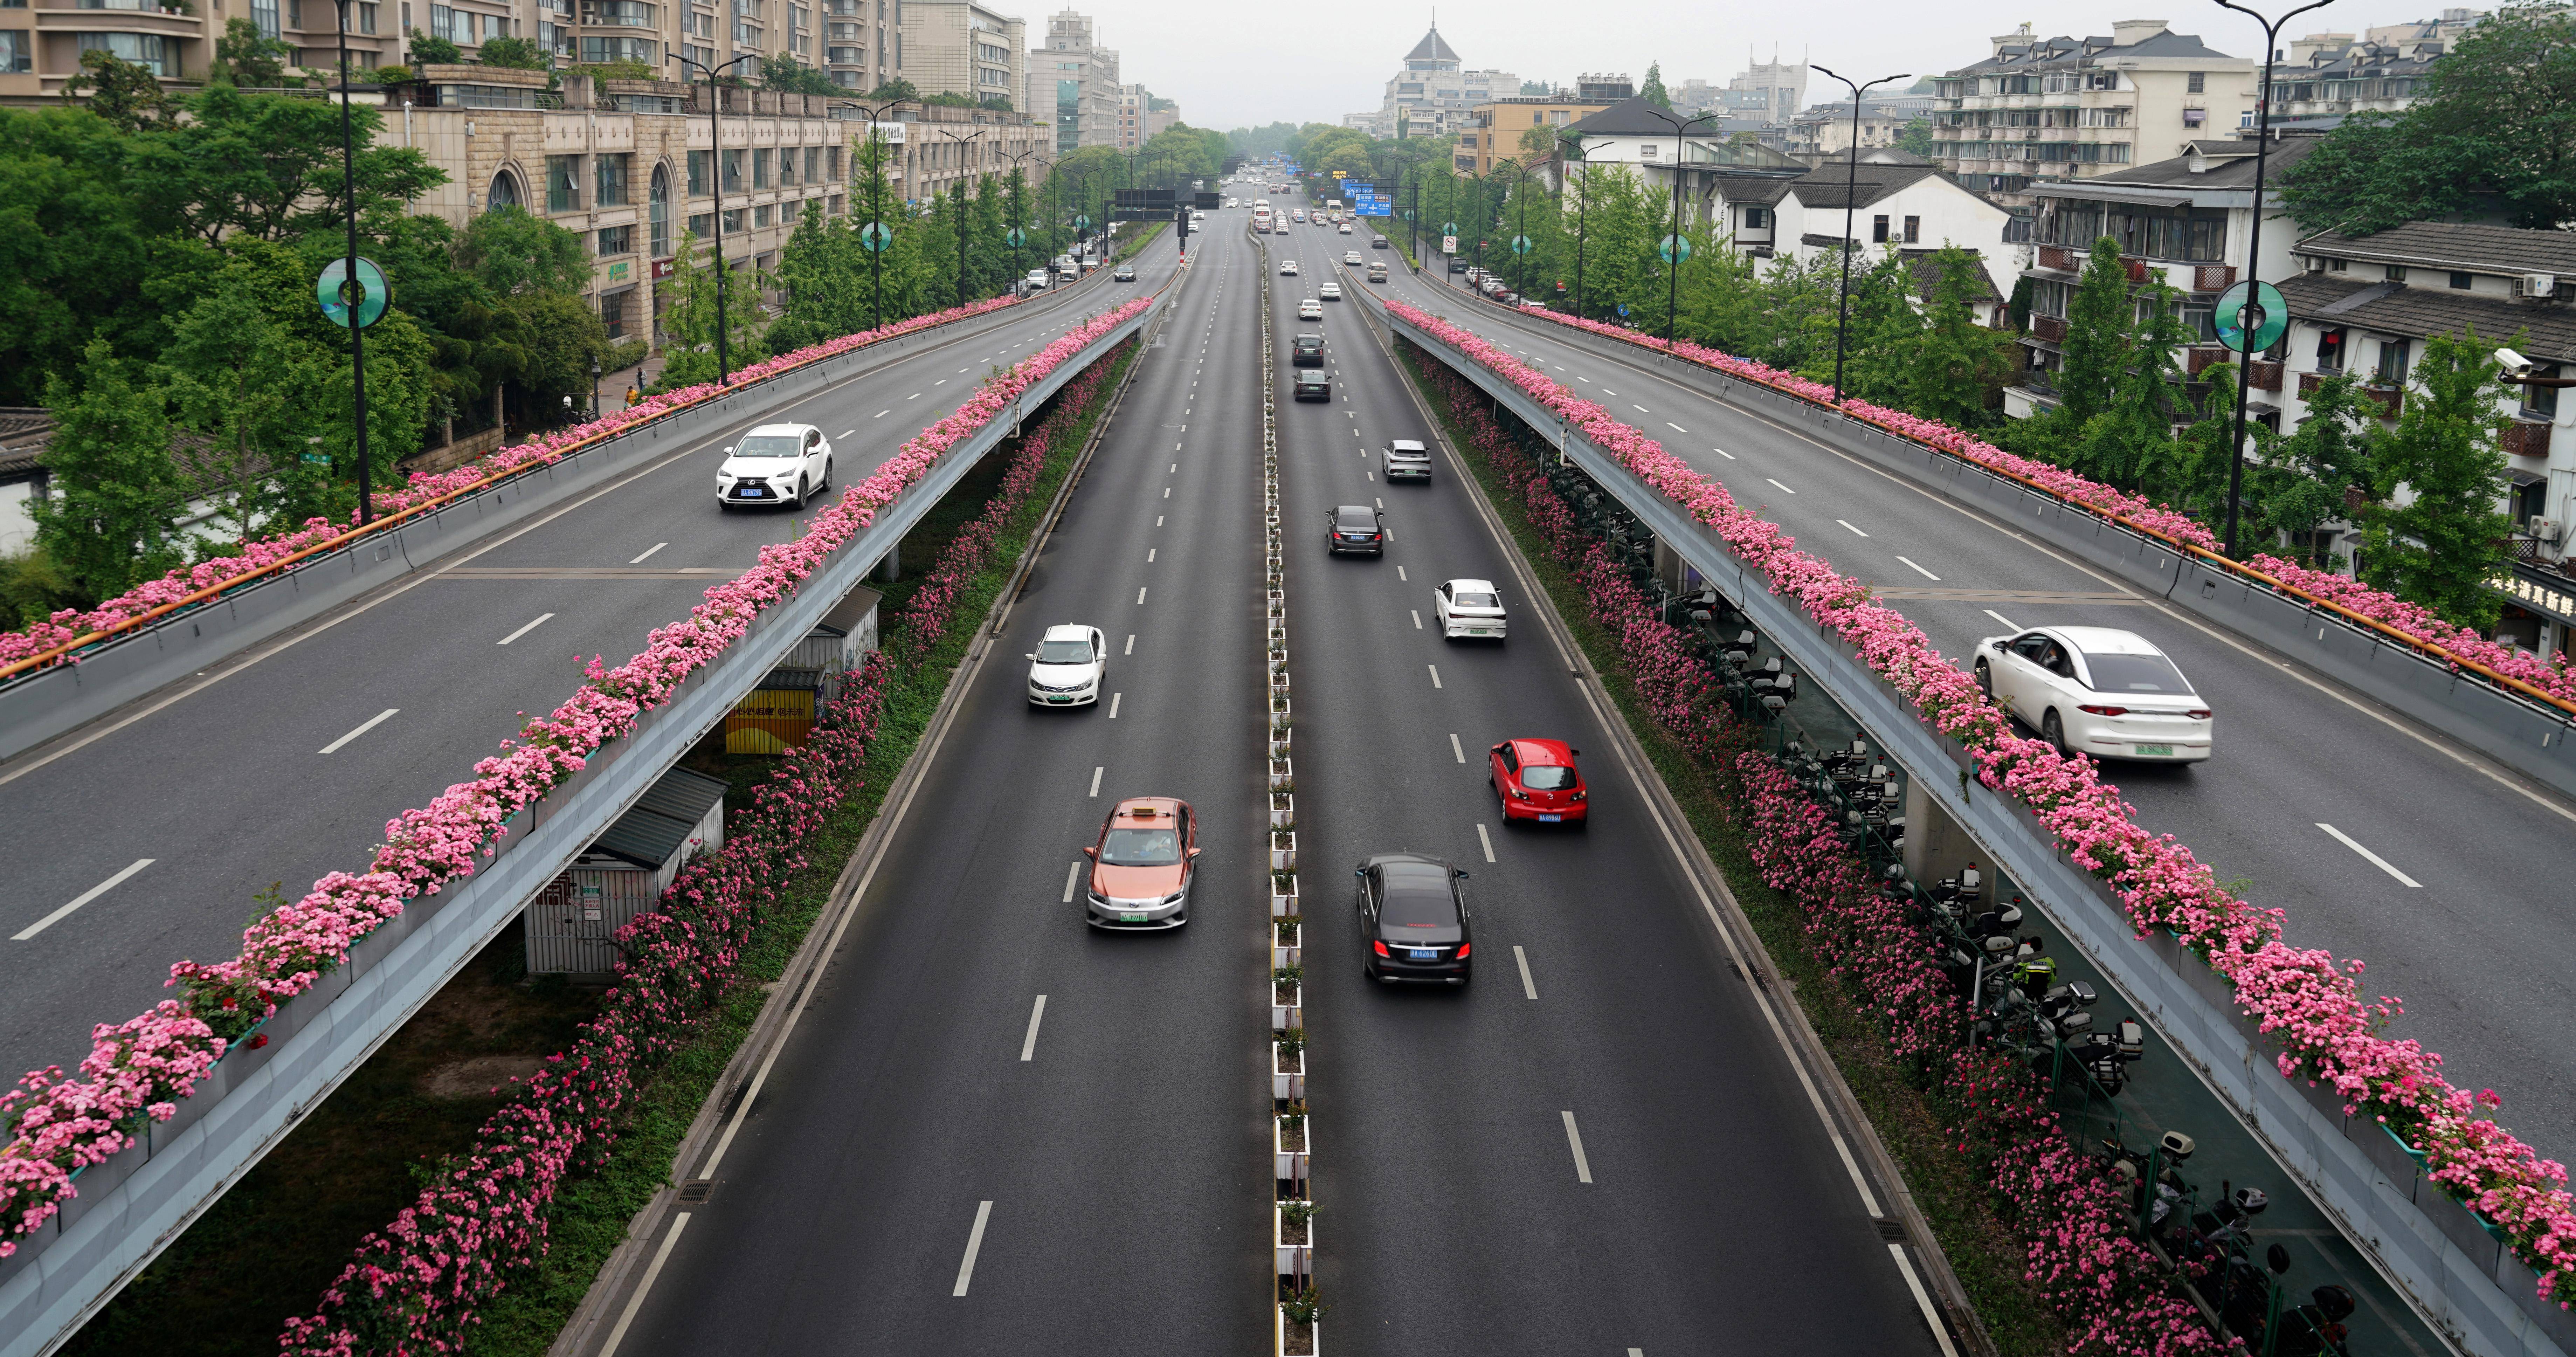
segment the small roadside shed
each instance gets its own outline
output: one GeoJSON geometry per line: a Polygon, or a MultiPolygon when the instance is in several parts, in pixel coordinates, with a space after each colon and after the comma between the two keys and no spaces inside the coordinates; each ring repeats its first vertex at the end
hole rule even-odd
{"type": "Polygon", "coordinates": [[[562,974],[601,979],[612,973],[618,952],[611,938],[638,914],[652,909],[690,856],[722,844],[725,782],[687,769],[673,767],[528,904],[525,923],[527,971],[531,974],[562,974]]]}

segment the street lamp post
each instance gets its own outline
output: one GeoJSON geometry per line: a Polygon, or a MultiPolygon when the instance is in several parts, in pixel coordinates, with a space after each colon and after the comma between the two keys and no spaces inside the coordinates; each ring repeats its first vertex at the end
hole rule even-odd
{"type": "Polygon", "coordinates": [[[1024,176],[1022,165],[1027,158],[1042,154],[1043,147],[1033,147],[1016,154],[1005,151],[1000,154],[1014,164],[1014,176],[1012,181],[1013,257],[1012,274],[1015,284],[1020,275],[1018,266],[1021,261],[1020,248],[1025,239],[1022,191],[1024,176]]]}
{"type": "Polygon", "coordinates": [[[600,416],[600,385],[602,377],[602,367],[599,357],[594,355],[591,360],[591,373],[594,384],[593,400],[591,408],[591,417],[595,420],[600,416]]]}
{"type": "MultiPolygon", "coordinates": [[[[1577,317],[1584,317],[1584,291],[1585,221],[1588,204],[1588,169],[1584,187],[1577,192],[1578,214],[1575,296],[1575,313],[1577,317]]],[[[1571,176],[1571,161],[1583,159],[1583,144],[1580,134],[1569,137],[1563,133],[1559,133],[1560,147],[1570,140],[1574,153],[1564,161],[1567,176],[1571,176]]]]}
{"type": "Polygon", "coordinates": [[[676,53],[667,53],[665,59],[696,68],[706,76],[711,134],[709,156],[709,168],[714,200],[713,237],[717,322],[716,351],[719,362],[718,387],[726,383],[729,367],[727,310],[726,306],[728,274],[722,250],[724,183],[718,100],[714,92],[716,78],[724,70],[757,57],[758,53],[746,53],[712,67],[676,53]]]}
{"type": "MultiPolygon", "coordinates": [[[[959,249],[958,306],[962,308],[967,305],[968,283],[967,227],[965,213],[965,158],[962,149],[958,160],[959,176],[951,186],[956,209],[956,219],[959,249]]],[[[941,135],[960,147],[977,139],[981,134],[980,127],[963,135],[940,127],[941,135]]]]}
{"type": "Polygon", "coordinates": [[[1693,125],[1709,121],[1717,115],[1702,115],[1685,120],[1673,118],[1670,114],[1651,106],[1641,106],[1641,110],[1658,118],[1673,127],[1677,140],[1672,170],[1674,178],[1670,257],[1667,262],[1668,284],[1668,300],[1665,337],[1669,346],[1675,339],[1674,323],[1677,313],[1678,278],[1686,247],[1681,230],[1681,213],[1685,135],[1693,125]]]}
{"type": "MultiPolygon", "coordinates": [[[[2263,27],[2265,57],[2257,107],[2257,156],[2245,274],[2246,307],[2260,308],[2259,247],[2264,211],[2263,197],[2269,146],[2269,110],[2279,30],[2294,16],[2322,7],[2331,0],[2316,0],[2268,21],[2258,12],[2229,0],[2215,0],[2222,7],[2246,14],[2263,27]]],[[[2230,558],[2237,554],[2244,452],[2253,352],[2240,353],[2237,394],[2233,420],[2224,550],[2230,558]]],[[[2249,342],[2257,326],[2243,328],[2249,342]]]]}
{"type": "Polygon", "coordinates": [[[348,327],[352,353],[354,441],[358,475],[358,522],[363,525],[372,521],[370,456],[368,446],[361,315],[359,309],[365,285],[359,273],[358,246],[358,211],[354,183],[354,148],[350,102],[349,59],[347,44],[349,0],[337,0],[344,174],[344,199],[347,216],[345,274],[348,327]]]}
{"type": "MultiPolygon", "coordinates": [[[[858,109],[866,115],[870,124],[869,141],[870,180],[869,189],[869,223],[862,233],[862,243],[869,249],[871,260],[873,329],[883,329],[882,269],[882,255],[890,240],[890,232],[883,221],[880,197],[884,179],[883,144],[878,137],[879,110],[872,105],[848,101],[835,101],[835,106],[858,109]]],[[[896,101],[890,101],[886,108],[891,109],[896,101]]]]}
{"type": "Polygon", "coordinates": [[[1843,398],[1849,294],[1848,287],[1851,258],[1856,246],[1853,236],[1856,205],[1856,185],[1860,138],[1861,99],[1865,90],[1878,84],[1908,78],[1907,74],[1888,76],[1859,85],[1821,66],[1812,66],[1814,70],[1842,83],[1852,90],[1853,103],[1852,142],[1848,154],[1845,233],[1842,244],[1841,286],[1838,299],[1837,354],[1833,389],[1835,402],[1838,406],[1843,398]]]}

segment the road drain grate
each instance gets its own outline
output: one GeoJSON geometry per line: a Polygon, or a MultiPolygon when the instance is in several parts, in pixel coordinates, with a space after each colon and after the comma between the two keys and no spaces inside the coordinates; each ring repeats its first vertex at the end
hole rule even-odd
{"type": "Polygon", "coordinates": [[[1874,1222],[1879,1236],[1886,1241],[1896,1243],[1905,1243],[1908,1239],[1906,1228],[1901,1221],[1889,1218],[1880,1218],[1874,1222]]]}
{"type": "Polygon", "coordinates": [[[697,1179],[684,1184],[679,1188],[678,1201],[684,1205],[693,1205],[702,1204],[708,1201],[713,1187],[712,1179],[697,1179]]]}

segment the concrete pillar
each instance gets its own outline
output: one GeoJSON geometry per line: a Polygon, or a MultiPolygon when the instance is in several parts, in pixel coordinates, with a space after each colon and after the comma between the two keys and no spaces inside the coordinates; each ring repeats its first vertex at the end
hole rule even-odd
{"type": "MultiPolygon", "coordinates": [[[[1906,823],[1904,857],[1904,869],[1916,883],[1928,887],[1931,883],[1958,875],[1970,862],[1978,865],[1992,891],[1997,870],[1942,804],[1926,793],[1921,778],[1906,779],[1903,810],[1906,823]]],[[[1983,789],[1972,789],[1971,796],[1983,789]]]]}
{"type": "Polygon", "coordinates": [[[892,582],[900,579],[900,553],[901,545],[899,541],[878,563],[873,572],[873,578],[882,582],[892,582]]]}

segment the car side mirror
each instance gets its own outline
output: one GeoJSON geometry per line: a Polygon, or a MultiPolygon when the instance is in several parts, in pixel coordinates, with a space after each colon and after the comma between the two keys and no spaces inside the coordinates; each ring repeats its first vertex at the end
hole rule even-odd
{"type": "Polygon", "coordinates": [[[1097,857],[1097,850],[1096,846],[1086,846],[1081,849],[1085,856],[1097,857]]]}
{"type": "Polygon", "coordinates": [[[728,445],[723,448],[724,455],[730,457],[737,451],[733,445],[728,445]]]}
{"type": "Polygon", "coordinates": [[[1204,849],[1194,847],[1188,851],[1187,857],[1195,859],[1201,855],[1204,849]]]}
{"type": "Polygon", "coordinates": [[[1575,756],[1580,756],[1582,751],[1579,749],[1569,747],[1569,753],[1575,756]]]}
{"type": "Polygon", "coordinates": [[[1355,878],[1365,878],[1365,868],[1360,869],[1354,869],[1354,873],[1355,878]]]}
{"type": "Polygon", "coordinates": [[[1453,874],[1460,879],[1467,879],[1470,874],[1466,871],[1462,869],[1453,869],[1453,874]]]}
{"type": "Polygon", "coordinates": [[[1034,662],[1037,658],[1036,652],[1027,652],[1023,657],[1034,662]]]}
{"type": "Polygon", "coordinates": [[[1991,649],[1998,654],[2004,653],[2006,649],[2006,642],[1998,640],[1991,643],[1991,649]]]}

